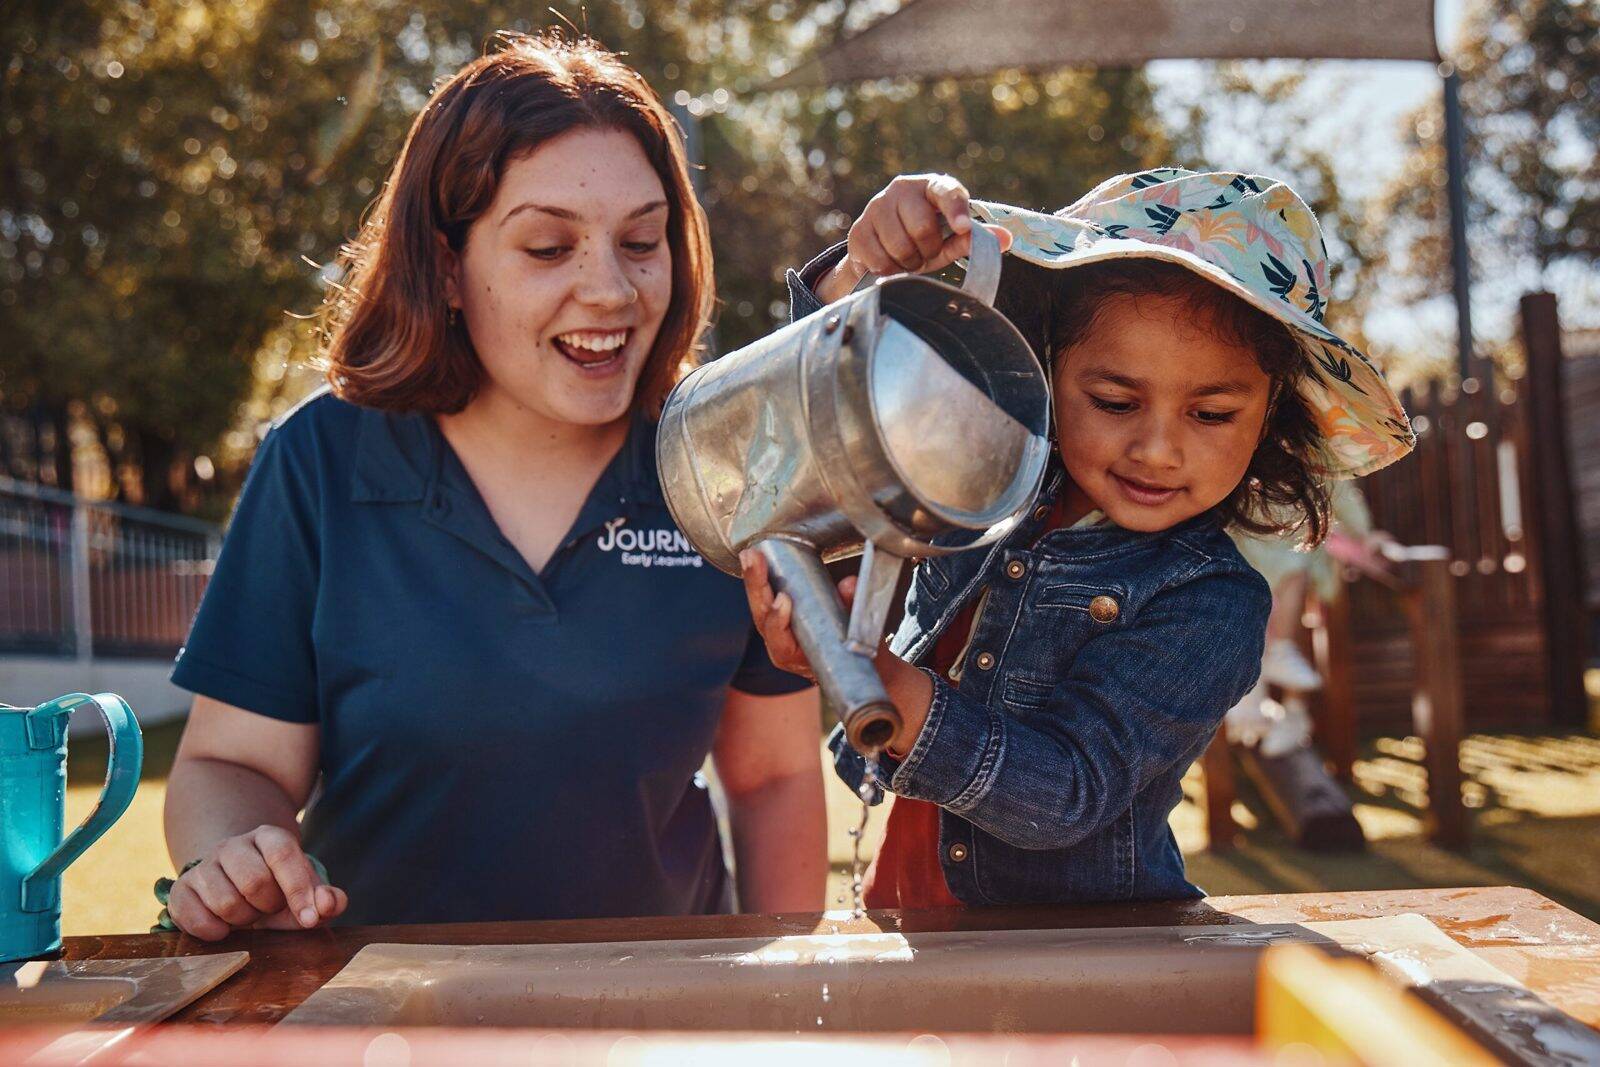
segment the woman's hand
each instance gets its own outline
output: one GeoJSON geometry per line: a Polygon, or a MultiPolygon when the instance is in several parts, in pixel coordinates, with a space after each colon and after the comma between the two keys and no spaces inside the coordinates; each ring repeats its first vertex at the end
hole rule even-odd
{"type": "MultiPolygon", "coordinates": [[[[792,630],[793,599],[786,593],[774,593],[770,582],[766,558],[753,549],[745,549],[740,555],[744,584],[752,618],[766,645],[769,657],[779,669],[816,681],[815,675],[792,630]]],[[[838,591],[847,613],[852,603],[858,578],[849,575],[838,583],[838,591]]]]}
{"type": "Polygon", "coordinates": [[[173,885],[168,898],[168,913],[178,929],[209,942],[222,939],[234,930],[253,926],[274,929],[309,929],[339,916],[349,904],[345,891],[323,884],[294,834],[279,825],[263,825],[250,832],[222,840],[201,862],[184,872],[173,885]]]}
{"type": "MultiPolygon", "coordinates": [[[[828,304],[848,295],[865,274],[929,273],[941,269],[969,253],[972,222],[969,208],[970,194],[957,179],[943,174],[899,175],[872,199],[849,230],[847,256],[818,283],[817,295],[828,304]],[[946,237],[944,225],[952,232],[946,237]]],[[[986,226],[999,239],[1002,252],[1009,249],[1013,237],[1004,227],[986,226]]]]}

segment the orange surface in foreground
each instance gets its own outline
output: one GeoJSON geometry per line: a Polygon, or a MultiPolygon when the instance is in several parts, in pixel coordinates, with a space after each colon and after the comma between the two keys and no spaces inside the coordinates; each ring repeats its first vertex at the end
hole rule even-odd
{"type": "MultiPolygon", "coordinates": [[[[1250,1039],[1232,1037],[1071,1035],[1011,1037],[936,1035],[789,1037],[767,1034],[692,1034],[511,1030],[375,1030],[164,1027],[122,1038],[92,1061],[105,1067],[175,1063],[211,1063],[242,1067],[452,1067],[513,1067],[604,1065],[608,1067],[690,1067],[808,1067],[820,1063],[892,1063],[899,1067],[1059,1067],[1072,1062],[1084,1067],[1119,1067],[1131,1063],[1165,1064],[1174,1067],[1249,1067],[1269,1064],[1250,1039]]],[[[26,1062],[41,1067],[76,1064],[85,1050],[73,1037],[53,1051],[44,1051],[60,1032],[33,1030],[0,1035],[0,1063],[26,1062]]]]}

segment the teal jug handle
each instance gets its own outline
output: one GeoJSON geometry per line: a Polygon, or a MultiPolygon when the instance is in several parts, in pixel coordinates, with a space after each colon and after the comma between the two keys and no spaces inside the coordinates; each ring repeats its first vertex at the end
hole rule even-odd
{"type": "Polygon", "coordinates": [[[116,694],[102,693],[91,697],[80,694],[70,694],[49,702],[32,712],[30,716],[66,716],[77,708],[92,702],[98,707],[109,734],[109,755],[106,781],[96,807],[85,821],[70,833],[22,882],[22,909],[29,912],[50,911],[59,907],[59,875],[112,826],[128,807],[139,786],[143,752],[142,733],[129,704],[116,694]]]}

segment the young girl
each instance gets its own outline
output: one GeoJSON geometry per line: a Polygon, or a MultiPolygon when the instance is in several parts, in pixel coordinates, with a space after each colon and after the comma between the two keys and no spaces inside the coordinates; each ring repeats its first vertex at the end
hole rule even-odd
{"type": "MultiPolygon", "coordinates": [[[[875,663],[904,720],[871,784],[896,793],[883,845],[868,876],[864,902],[875,907],[1195,897],[1168,823],[1185,771],[1257,676],[1271,597],[1266,584],[1243,560],[1225,532],[1302,529],[1314,544],[1327,528],[1327,479],[1359,476],[1399,458],[1414,444],[1405,414],[1377,370],[1322,323],[1329,280],[1318,224],[1297,194],[1279,182],[1237,174],[1163,169],[1113,178],[1056,216],[972,201],[970,211],[1003,233],[1009,252],[997,305],[1026,335],[1052,374],[1057,456],[1034,512],[1007,540],[987,550],[921,561],[915,570],[903,621],[875,663]]],[[[972,223],[965,191],[950,177],[899,177],[874,199],[851,229],[849,241],[790,278],[797,315],[848,292],[865,272],[934,271],[964,253],[972,223]]],[[[771,592],[758,556],[746,562],[746,585],[754,615],[777,665],[807,669],[789,626],[791,603],[771,592]]],[[[866,764],[834,735],[840,776],[858,785],[866,764]]]]}

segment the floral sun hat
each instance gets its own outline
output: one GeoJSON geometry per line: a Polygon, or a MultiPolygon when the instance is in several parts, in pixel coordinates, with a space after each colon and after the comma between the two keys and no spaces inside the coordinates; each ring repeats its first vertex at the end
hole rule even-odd
{"type": "Polygon", "coordinates": [[[1392,389],[1367,357],[1323,325],[1329,277],[1326,250],[1316,216],[1290,187],[1271,179],[1231,172],[1193,172],[1175,167],[1113,177],[1055,215],[975,200],[970,204],[977,219],[1005,227],[1015,237],[1009,254],[1045,268],[1062,269],[1126,257],[1154,258],[1183,265],[1289,326],[1307,356],[1308,368],[1299,388],[1323,435],[1323,473],[1330,478],[1351,478],[1370,473],[1404,456],[1416,443],[1407,416],[1392,389]]]}

